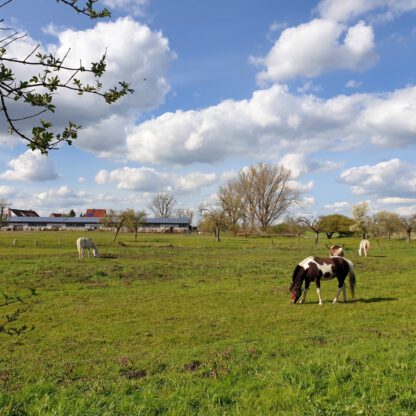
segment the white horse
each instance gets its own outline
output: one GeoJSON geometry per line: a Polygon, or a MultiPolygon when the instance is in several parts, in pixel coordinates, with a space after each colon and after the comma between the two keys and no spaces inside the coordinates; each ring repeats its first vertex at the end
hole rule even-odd
{"type": "Polygon", "coordinates": [[[90,249],[92,249],[94,257],[98,257],[98,250],[96,246],[92,240],[89,238],[81,237],[77,239],[76,243],[78,251],[79,257],[80,258],[84,257],[84,251],[88,249],[88,258],[90,255],[90,249]]]}
{"type": "Polygon", "coordinates": [[[358,251],[359,256],[361,256],[363,252],[364,254],[364,256],[367,257],[370,249],[370,244],[369,240],[365,239],[362,239],[360,242],[359,248],[358,251]]]}

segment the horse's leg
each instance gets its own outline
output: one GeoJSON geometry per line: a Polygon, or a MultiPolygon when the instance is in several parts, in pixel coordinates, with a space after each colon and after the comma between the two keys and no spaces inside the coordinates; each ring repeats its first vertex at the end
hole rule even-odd
{"type": "Polygon", "coordinates": [[[320,280],[318,277],[315,282],[319,301],[319,305],[322,305],[323,303],[322,296],[321,298],[320,284],[320,280]]]}
{"type": "Polygon", "coordinates": [[[346,292],[347,291],[346,288],[345,280],[342,288],[343,290],[343,301],[345,302],[347,301],[346,292]]]}
{"type": "Polygon", "coordinates": [[[334,304],[337,303],[339,295],[340,295],[341,291],[343,291],[345,286],[344,282],[345,278],[343,279],[337,278],[338,280],[338,288],[337,293],[332,303],[334,304]]]}
{"type": "Polygon", "coordinates": [[[305,302],[307,293],[309,289],[310,283],[307,279],[305,282],[305,288],[303,292],[301,300],[300,299],[299,303],[303,303],[305,302]]]}

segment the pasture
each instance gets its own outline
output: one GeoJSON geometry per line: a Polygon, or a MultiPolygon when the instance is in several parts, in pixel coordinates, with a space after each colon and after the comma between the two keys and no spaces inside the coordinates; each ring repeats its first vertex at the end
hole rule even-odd
{"type": "MultiPolygon", "coordinates": [[[[0,415],[127,415],[414,415],[416,411],[416,339],[415,335],[416,295],[416,247],[414,242],[380,240],[380,247],[373,241],[370,257],[358,257],[358,239],[336,239],[331,242],[346,244],[345,256],[354,262],[357,278],[356,298],[353,302],[348,291],[348,303],[330,304],[336,292],[336,281],[322,282],[321,291],[325,305],[319,306],[315,288],[313,284],[304,305],[291,305],[288,289],[295,265],[309,255],[327,256],[326,239],[322,239],[314,250],[312,239],[277,238],[249,238],[225,236],[219,244],[209,235],[140,235],[136,241],[131,234],[121,234],[115,244],[110,233],[89,232],[103,257],[79,259],[75,241],[82,234],[67,232],[1,232],[0,237],[0,290],[10,295],[25,295],[29,288],[36,288],[37,295],[29,299],[17,323],[35,326],[32,330],[14,338],[0,333],[0,415]]],[[[19,306],[15,304],[0,308],[0,321],[19,306]]]]}

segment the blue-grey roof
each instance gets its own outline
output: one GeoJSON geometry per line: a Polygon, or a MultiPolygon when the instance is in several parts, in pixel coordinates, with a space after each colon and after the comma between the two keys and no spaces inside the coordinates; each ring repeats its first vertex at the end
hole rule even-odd
{"type": "Polygon", "coordinates": [[[144,223],[153,224],[189,224],[191,219],[184,217],[180,218],[147,218],[144,223]]]}

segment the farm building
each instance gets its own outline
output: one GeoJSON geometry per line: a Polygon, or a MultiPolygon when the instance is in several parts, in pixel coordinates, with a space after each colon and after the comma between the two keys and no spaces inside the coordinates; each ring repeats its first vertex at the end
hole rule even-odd
{"type": "MultiPolygon", "coordinates": [[[[100,217],[48,217],[14,216],[7,219],[4,228],[11,230],[92,230],[101,228],[100,217]]],[[[190,228],[190,223],[189,218],[147,218],[143,226],[138,230],[142,232],[188,232],[190,228]]]]}
{"type": "Polygon", "coordinates": [[[95,208],[91,209],[87,209],[84,215],[86,217],[93,217],[102,218],[106,217],[106,210],[104,209],[98,209],[95,208]]]}
{"type": "Polygon", "coordinates": [[[15,209],[9,208],[8,211],[8,217],[39,217],[39,216],[36,211],[31,210],[27,210],[15,209]]]}

